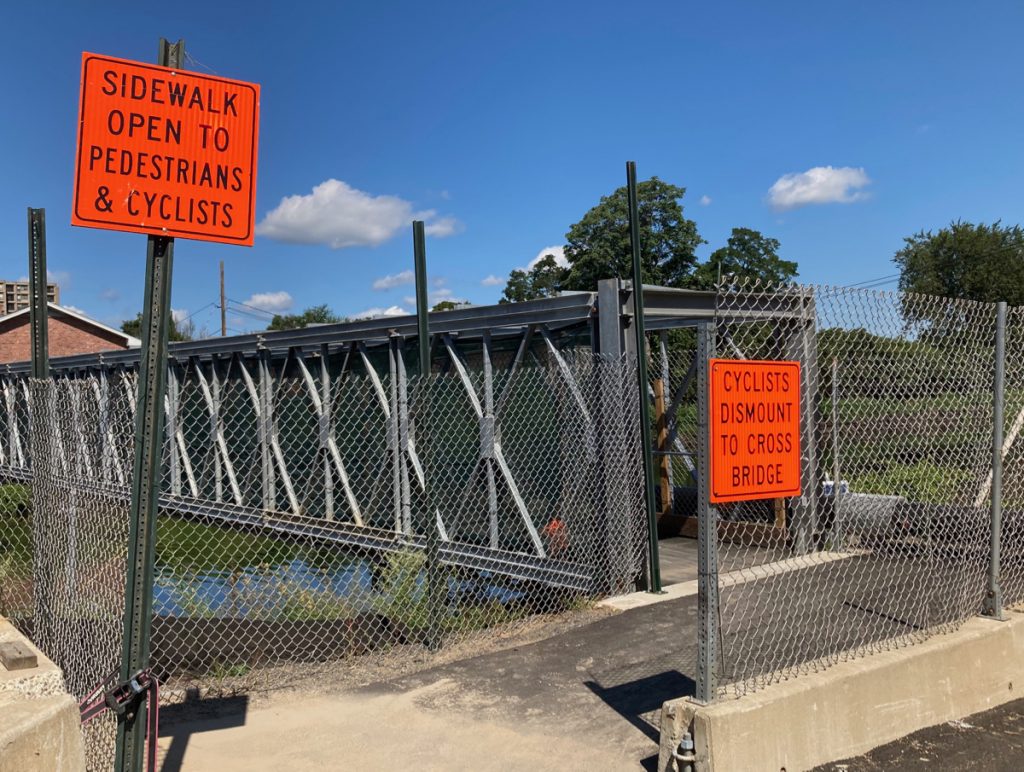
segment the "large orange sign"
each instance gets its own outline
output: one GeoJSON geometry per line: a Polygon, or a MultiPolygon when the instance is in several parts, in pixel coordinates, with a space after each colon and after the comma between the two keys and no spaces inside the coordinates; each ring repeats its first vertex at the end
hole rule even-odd
{"type": "Polygon", "coordinates": [[[796,361],[762,361],[711,359],[710,364],[710,398],[711,484],[710,499],[713,503],[797,496],[801,494],[800,433],[800,364],[796,361]]]}
{"type": "Polygon", "coordinates": [[[259,85],[87,53],[83,53],[79,113],[79,128],[72,219],[74,225],[249,245],[253,243],[259,103],[259,85]]]}

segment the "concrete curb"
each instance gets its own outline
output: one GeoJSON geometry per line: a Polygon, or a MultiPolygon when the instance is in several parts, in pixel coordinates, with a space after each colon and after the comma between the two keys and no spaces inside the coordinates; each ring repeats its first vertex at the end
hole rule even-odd
{"type": "MultiPolygon", "coordinates": [[[[823,552],[786,559],[729,572],[720,576],[720,588],[742,584],[747,582],[809,568],[840,560],[855,557],[862,552],[848,551],[844,552],[823,552]]],[[[665,586],[661,594],[655,594],[643,591],[608,598],[596,604],[600,608],[606,608],[623,611],[696,595],[698,591],[698,579],[665,586]]]]}
{"type": "Polygon", "coordinates": [[[1003,622],[978,617],[969,620],[956,632],[936,636],[922,643],[837,664],[826,670],[767,687],[763,691],[702,706],[684,698],[663,704],[658,772],[674,772],[678,768],[672,756],[686,730],[694,733],[697,772],[755,770],[795,772],[862,753],[926,727],[965,717],[1018,698],[1024,686],[1024,614],[1010,612],[1003,622]]]}
{"type": "Polygon", "coordinates": [[[9,671],[0,664],[0,772],[79,772],[86,768],[78,705],[74,698],[65,691],[61,671],[7,621],[0,617],[0,642],[18,642],[36,655],[36,666],[9,671]]]}

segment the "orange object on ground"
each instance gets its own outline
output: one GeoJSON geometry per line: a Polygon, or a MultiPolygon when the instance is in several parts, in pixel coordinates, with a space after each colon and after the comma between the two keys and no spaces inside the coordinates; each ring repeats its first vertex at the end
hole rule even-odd
{"type": "Polygon", "coordinates": [[[542,530],[542,534],[547,541],[548,554],[552,557],[556,556],[566,551],[569,546],[569,539],[568,528],[564,521],[555,516],[542,530]]]}

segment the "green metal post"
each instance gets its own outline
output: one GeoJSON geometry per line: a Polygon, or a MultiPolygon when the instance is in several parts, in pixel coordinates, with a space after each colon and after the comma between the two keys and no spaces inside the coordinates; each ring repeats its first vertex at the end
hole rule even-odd
{"type": "Polygon", "coordinates": [[[641,256],[635,161],[628,161],[627,166],[627,186],[632,256],[632,290],[638,373],[638,390],[640,405],[641,438],[645,485],[645,500],[648,525],[650,592],[661,593],[660,561],[654,497],[654,471],[651,453],[652,445],[648,398],[647,394],[648,384],[641,256]]]}
{"type": "Polygon", "coordinates": [[[31,357],[31,370],[33,378],[44,379],[49,377],[48,347],[48,306],[45,224],[45,209],[28,208],[29,248],[29,274],[31,357]]]}
{"type": "MultiPolygon", "coordinates": [[[[143,345],[139,368],[134,461],[131,490],[130,519],[122,660],[119,676],[122,684],[149,667],[156,530],[160,474],[165,425],[164,406],[168,362],[167,347],[169,328],[174,239],[160,236],[148,236],[145,293],[141,334],[143,345]]],[[[118,772],[140,772],[143,767],[147,713],[146,701],[140,701],[136,708],[118,716],[115,768],[118,772]]],[[[158,64],[180,69],[184,59],[184,40],[173,45],[161,38],[159,46],[158,64]]]]}
{"type": "MultiPolygon", "coordinates": [[[[45,210],[28,208],[28,219],[30,320],[30,350],[32,379],[49,379],[48,342],[47,269],[46,265],[45,210]]],[[[53,610],[53,602],[50,596],[53,586],[52,569],[36,550],[33,569],[37,580],[35,586],[33,612],[35,639],[44,649],[49,650],[53,643],[51,636],[53,610]]],[[[33,517],[33,539],[42,541],[47,535],[39,530],[44,526],[39,519],[33,517]]],[[[30,431],[34,451],[40,452],[35,446],[37,431],[30,431]]],[[[31,410],[29,414],[38,416],[46,411],[31,410]]]]}
{"type": "MultiPolygon", "coordinates": [[[[441,647],[441,616],[444,600],[443,576],[441,571],[439,535],[432,503],[430,471],[430,464],[426,462],[423,466],[424,483],[425,533],[427,548],[426,564],[429,620],[428,625],[428,646],[432,651],[441,647]]],[[[429,333],[427,280],[424,221],[413,221],[414,258],[420,382],[423,389],[429,389],[428,381],[431,359],[429,333]]]]}

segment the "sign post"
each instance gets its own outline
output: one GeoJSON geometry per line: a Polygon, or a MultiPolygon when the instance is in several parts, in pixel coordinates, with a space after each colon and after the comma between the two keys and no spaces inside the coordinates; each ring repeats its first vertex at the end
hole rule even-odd
{"type": "MultiPolygon", "coordinates": [[[[164,411],[174,238],[149,234],[147,241],[145,296],[141,334],[143,345],[140,361],[135,433],[135,449],[131,491],[129,540],[122,659],[119,675],[120,684],[126,684],[149,667],[156,528],[159,492],[159,476],[164,434],[164,411]]],[[[146,700],[137,700],[132,707],[118,715],[115,769],[119,772],[142,770],[148,707],[146,700]]],[[[159,45],[159,65],[180,68],[184,58],[184,40],[173,45],[161,38],[159,45]]],[[[151,749],[155,749],[155,737],[150,739],[151,749]]]]}
{"type": "MultiPolygon", "coordinates": [[[[147,704],[145,688],[155,683],[149,671],[155,548],[161,464],[166,420],[165,407],[172,273],[175,237],[252,246],[254,235],[256,166],[258,139],[259,85],[183,71],[184,41],[173,44],[160,39],[157,66],[83,52],[72,224],[148,235],[135,434],[135,450],[131,490],[122,660],[116,685],[107,694],[107,702],[118,712],[115,770],[126,772],[142,769],[149,713],[158,706],[147,704]]],[[[149,726],[150,765],[155,765],[155,727],[149,726]]]]}
{"type": "Polygon", "coordinates": [[[695,700],[703,704],[711,703],[717,693],[719,604],[718,569],[718,503],[801,496],[800,408],[801,370],[799,361],[766,361],[715,359],[715,323],[706,321],[698,326],[697,352],[698,438],[698,669],[695,700]]]}

